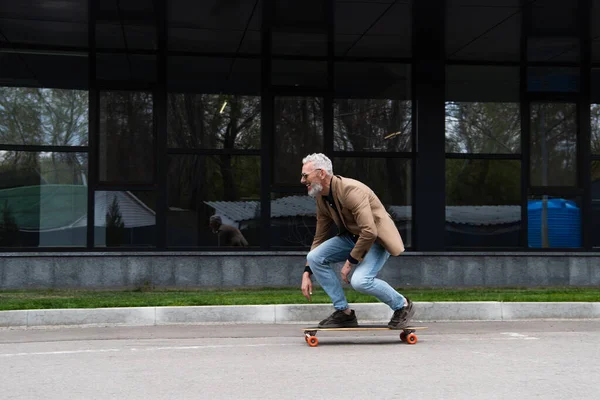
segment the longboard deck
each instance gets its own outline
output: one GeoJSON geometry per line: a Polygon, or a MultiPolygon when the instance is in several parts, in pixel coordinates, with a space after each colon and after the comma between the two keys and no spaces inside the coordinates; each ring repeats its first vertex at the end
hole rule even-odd
{"type": "Polygon", "coordinates": [[[306,332],[309,331],[355,331],[378,330],[395,330],[399,331],[418,330],[423,330],[428,328],[426,327],[420,327],[412,326],[401,328],[390,328],[386,325],[360,325],[356,327],[345,327],[341,328],[331,327],[309,327],[301,329],[306,332]]]}
{"type": "Polygon", "coordinates": [[[310,347],[316,347],[320,341],[316,337],[317,331],[400,331],[400,340],[409,344],[417,344],[418,338],[414,332],[417,330],[423,330],[428,328],[426,327],[412,326],[401,328],[390,328],[386,325],[361,325],[354,327],[345,327],[341,328],[329,327],[323,327],[321,328],[317,326],[313,327],[307,327],[302,329],[304,333],[305,340],[310,347]]]}

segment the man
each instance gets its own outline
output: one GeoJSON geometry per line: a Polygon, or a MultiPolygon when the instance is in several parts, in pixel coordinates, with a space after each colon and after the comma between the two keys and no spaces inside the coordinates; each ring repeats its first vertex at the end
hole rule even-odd
{"type": "Polygon", "coordinates": [[[311,275],[314,274],[318,282],[332,300],[335,312],[319,323],[319,327],[351,327],[359,325],[354,310],[350,309],[341,284],[331,264],[346,261],[340,273],[343,281],[351,284],[355,290],[374,296],[387,305],[394,311],[388,327],[398,329],[406,327],[414,314],[413,303],[395,290],[386,282],[376,277],[391,254],[398,257],[404,250],[404,245],[396,226],[379,199],[368,186],[358,181],[333,174],[333,167],[329,158],[320,153],[309,155],[303,159],[301,181],[307,188],[309,195],[316,198],[317,212],[317,223],[315,235],[302,278],[301,292],[309,300],[312,293],[312,284],[311,275]],[[338,226],[339,234],[329,239],[325,238],[333,222],[338,226]],[[352,278],[348,278],[353,270],[352,278]]]}
{"type": "Polygon", "coordinates": [[[235,228],[234,226],[223,224],[220,216],[216,216],[212,215],[209,220],[209,225],[213,232],[218,235],[218,246],[239,246],[244,247],[249,245],[247,241],[239,229],[235,228]]]}

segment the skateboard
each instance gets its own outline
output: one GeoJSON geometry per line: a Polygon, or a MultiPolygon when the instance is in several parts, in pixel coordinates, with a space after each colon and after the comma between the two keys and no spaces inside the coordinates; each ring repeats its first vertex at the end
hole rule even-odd
{"type": "Polygon", "coordinates": [[[417,330],[423,330],[428,328],[426,327],[416,327],[412,326],[398,329],[394,328],[390,328],[386,325],[360,325],[355,327],[333,328],[328,328],[310,327],[302,329],[305,336],[305,340],[310,347],[315,347],[318,345],[319,341],[316,336],[316,331],[364,331],[387,330],[401,331],[400,336],[400,340],[408,344],[417,344],[418,338],[414,332],[417,330]]]}

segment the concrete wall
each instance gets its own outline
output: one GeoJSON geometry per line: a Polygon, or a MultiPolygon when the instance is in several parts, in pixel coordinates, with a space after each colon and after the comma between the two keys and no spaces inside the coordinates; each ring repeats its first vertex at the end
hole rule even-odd
{"type": "MultiPolygon", "coordinates": [[[[229,252],[225,253],[193,252],[150,252],[120,253],[0,253],[0,289],[51,288],[138,288],[146,286],[161,288],[280,287],[286,286],[299,287],[305,260],[305,252],[229,252]]],[[[398,257],[391,257],[379,276],[395,287],[416,287],[537,286],[600,286],[600,253],[426,253],[408,252],[398,257]]]]}

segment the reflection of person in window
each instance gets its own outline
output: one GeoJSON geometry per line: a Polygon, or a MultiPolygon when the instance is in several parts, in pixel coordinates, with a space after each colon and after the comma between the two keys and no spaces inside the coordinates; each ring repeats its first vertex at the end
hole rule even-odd
{"type": "Polygon", "coordinates": [[[209,225],[213,232],[218,235],[218,246],[237,246],[244,247],[249,245],[247,241],[242,234],[240,230],[231,225],[223,224],[220,216],[211,216],[209,220],[209,225]]]}

